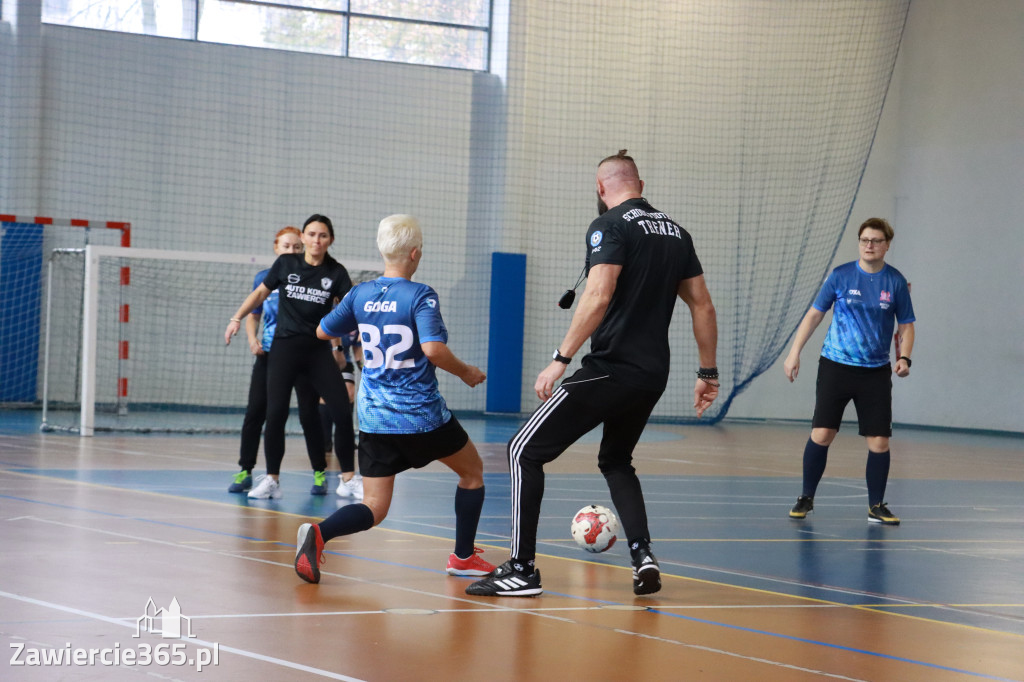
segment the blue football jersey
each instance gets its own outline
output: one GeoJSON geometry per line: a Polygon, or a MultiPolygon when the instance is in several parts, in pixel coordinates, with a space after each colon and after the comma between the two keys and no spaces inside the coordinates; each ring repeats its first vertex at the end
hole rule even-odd
{"type": "MultiPolygon", "coordinates": [[[[275,289],[269,295],[265,301],[254,309],[251,314],[262,315],[263,323],[263,328],[261,340],[262,351],[269,352],[276,327],[279,291],[275,289]]],[[[253,290],[257,288],[262,284],[269,269],[266,269],[259,272],[254,279],[253,290]]]]}
{"type": "Polygon", "coordinates": [[[896,322],[902,324],[914,322],[915,318],[906,279],[898,270],[887,264],[877,273],[869,273],[862,270],[856,260],[836,267],[826,280],[813,304],[814,309],[824,312],[834,305],[833,316],[822,350],[823,356],[838,363],[863,367],[877,367],[889,364],[890,347],[896,322]]]}
{"type": "Polygon", "coordinates": [[[423,353],[420,343],[434,341],[447,343],[448,335],[442,318],[437,294],[431,287],[402,278],[382,277],[355,286],[330,313],[321,320],[320,326],[327,334],[337,337],[358,329],[363,355],[363,366],[357,404],[360,431],[371,433],[404,434],[433,431],[449,421],[452,415],[439,391],[434,366],[423,353]]]}

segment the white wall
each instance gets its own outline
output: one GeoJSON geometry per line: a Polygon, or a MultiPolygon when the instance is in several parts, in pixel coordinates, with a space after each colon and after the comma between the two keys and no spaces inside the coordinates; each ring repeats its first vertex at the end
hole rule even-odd
{"type": "MultiPolygon", "coordinates": [[[[340,260],[380,261],[374,240],[379,219],[397,212],[417,214],[425,230],[426,254],[419,276],[438,290],[452,334],[452,346],[468,363],[487,365],[486,315],[490,252],[497,247],[491,231],[479,229],[480,198],[495,194],[488,173],[470,165],[475,157],[494,159],[493,149],[476,150],[473,145],[488,144],[496,132],[479,128],[500,89],[496,75],[204,43],[46,25],[39,30],[37,14],[33,52],[0,33],[0,56],[12,49],[24,64],[7,101],[11,115],[0,136],[18,155],[0,178],[0,213],[131,222],[133,247],[269,255],[274,233],[284,225],[298,225],[313,212],[332,217],[338,237],[330,252],[340,260]]],[[[250,282],[239,280],[237,290],[200,281],[170,285],[210,288],[207,315],[225,319],[244,297],[250,282]]],[[[483,410],[485,391],[452,391],[453,406],[483,410]]],[[[194,325],[182,324],[184,337],[196,332],[194,325]]],[[[242,401],[247,377],[240,375],[242,401]]]]}
{"type": "MultiPolygon", "coordinates": [[[[651,3],[636,24],[637,8],[612,0],[560,9],[539,0],[512,5],[508,71],[499,76],[47,26],[24,46],[8,31],[0,31],[0,56],[16,55],[20,74],[43,73],[32,85],[4,70],[0,83],[29,107],[5,100],[2,142],[19,157],[0,166],[0,210],[133,222],[136,246],[244,252],[269,250],[269,234],[316,211],[332,215],[340,229],[337,256],[375,258],[372,228],[385,213],[419,213],[429,233],[422,278],[440,289],[456,351],[475,364],[485,365],[489,252],[498,249],[529,251],[528,330],[523,394],[569,322],[553,302],[578,272],[577,236],[593,212],[593,162],[623,145],[636,152],[659,208],[686,215],[688,194],[707,179],[690,155],[734,141],[709,137],[707,124],[676,104],[696,90],[714,94],[719,84],[696,61],[705,55],[693,18],[715,25],[714,45],[743,41],[770,8],[761,3],[730,3],[732,14],[687,4],[683,22],[676,2],[651,3]],[[682,64],[694,73],[681,90],[665,91],[682,64]],[[640,108],[628,110],[624,92],[637,92],[640,108]]],[[[911,378],[896,383],[896,422],[1022,431],[1024,360],[1022,304],[1013,287],[1024,263],[1020,219],[1024,212],[1024,101],[1024,14],[1020,0],[920,0],[914,2],[874,146],[850,220],[852,229],[872,214],[892,218],[898,234],[888,259],[913,281],[918,335],[911,378]]],[[[809,420],[813,404],[813,369],[824,328],[804,350],[805,375],[791,387],[778,362],[733,402],[729,417],[809,420]]],[[[779,30],[821,36],[820,28],[844,25],[826,4],[800,3],[784,7],[810,13],[807,25],[779,20],[779,30]]],[[[457,407],[482,410],[484,393],[451,391],[457,407]]],[[[855,235],[846,231],[834,262],[855,258],[855,235]]],[[[784,227],[766,224],[765,245],[783,250],[784,227]]],[[[858,38],[870,43],[871,27],[860,24],[858,38]]],[[[214,300],[216,315],[235,306],[214,300]]]]}
{"type": "MultiPolygon", "coordinates": [[[[891,219],[897,234],[887,259],[912,281],[917,335],[910,378],[894,380],[894,419],[897,423],[1024,432],[1024,299],[1017,290],[1024,261],[1024,6],[1017,0],[989,0],[967,3],[956,0],[929,0],[912,4],[897,66],[872,153],[835,264],[856,259],[856,229],[863,220],[876,214],[891,219]]],[[[801,354],[804,373],[793,386],[782,375],[782,358],[735,401],[730,417],[810,419],[814,400],[814,364],[824,336],[825,322],[801,354]]]]}

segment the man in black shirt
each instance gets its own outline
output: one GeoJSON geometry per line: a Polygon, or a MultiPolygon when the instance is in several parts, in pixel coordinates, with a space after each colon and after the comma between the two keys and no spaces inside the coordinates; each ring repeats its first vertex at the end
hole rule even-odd
{"type": "Polygon", "coordinates": [[[717,333],[716,313],[690,235],[665,214],[654,209],[642,196],[643,185],[633,159],[623,150],[598,164],[597,183],[600,216],[591,224],[587,236],[587,284],[564,340],[554,353],[552,363],[538,375],[534,390],[544,402],[508,444],[512,505],[511,558],[485,578],[467,587],[467,594],[481,596],[530,596],[542,593],[540,574],[535,568],[536,537],[544,486],[543,465],[557,458],[571,444],[598,425],[605,424],[598,462],[630,545],[635,595],[657,592],[661,586],[659,566],[650,549],[650,535],[642,489],[632,464],[632,453],[667,382],[670,356],[668,330],[677,295],[689,306],[701,363],[693,395],[696,412],[699,418],[718,395],[716,359],[717,333]],[[590,337],[592,351],[582,359],[582,368],[554,388],[573,356],[590,337]]]}

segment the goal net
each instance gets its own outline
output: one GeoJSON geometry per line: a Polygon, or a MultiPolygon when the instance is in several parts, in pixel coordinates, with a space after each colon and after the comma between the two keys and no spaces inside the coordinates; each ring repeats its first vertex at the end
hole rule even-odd
{"type": "MultiPolygon", "coordinates": [[[[527,255],[520,396],[524,412],[538,405],[532,386],[567,330],[572,313],[555,306],[584,263],[586,227],[595,216],[594,178],[596,161],[625,147],[636,158],[650,203],[679,222],[693,237],[717,311],[721,395],[702,421],[721,420],[738,394],[779,359],[830,268],[854,208],[899,50],[911,0],[737,0],[490,2],[493,18],[490,70],[471,71],[243,47],[46,23],[32,42],[26,25],[0,35],[0,53],[18,56],[0,74],[9,81],[10,137],[19,155],[0,165],[0,185],[24,207],[43,196],[53,211],[88,210],[125,218],[137,226],[133,245],[166,250],[193,244],[207,252],[261,251],[253,225],[285,225],[312,210],[324,211],[344,227],[344,253],[375,259],[375,226],[386,212],[414,212],[424,225],[425,253],[419,276],[440,294],[454,353],[472,365],[488,368],[491,253],[506,252],[527,255]]],[[[238,405],[245,393],[247,353],[218,343],[225,311],[214,300],[241,293],[252,275],[237,263],[187,280],[133,281],[132,290],[149,289],[151,309],[133,303],[131,328],[139,315],[153,316],[154,331],[128,339],[128,421],[148,406],[203,405],[205,413],[238,405]],[[188,299],[198,287],[208,298],[188,299]]],[[[693,420],[693,371],[700,365],[687,307],[679,303],[670,332],[672,380],[652,416],[668,421],[693,420]]],[[[302,16],[336,12],[305,3],[245,4],[268,29],[289,28],[302,45],[321,36],[302,16]]],[[[440,373],[439,386],[452,410],[484,411],[486,390],[467,390],[456,377],[440,373]]],[[[132,7],[132,18],[154,5],[202,10],[212,2],[43,2],[44,6],[132,7]]],[[[97,402],[116,407],[117,368],[97,369],[97,402]]],[[[893,210],[888,193],[876,190],[856,219],[893,210]]],[[[110,341],[98,341],[97,351],[117,365],[116,320],[110,341]]]]}
{"type": "MultiPolygon", "coordinates": [[[[250,290],[255,274],[273,263],[273,256],[217,255],[190,252],[91,246],[85,249],[58,249],[51,253],[44,345],[43,430],[74,431],[86,436],[98,431],[211,433],[239,431],[247,400],[252,358],[245,340],[225,346],[223,336],[226,321],[250,290]]],[[[343,261],[355,284],[382,275],[379,263],[343,261]]]]}

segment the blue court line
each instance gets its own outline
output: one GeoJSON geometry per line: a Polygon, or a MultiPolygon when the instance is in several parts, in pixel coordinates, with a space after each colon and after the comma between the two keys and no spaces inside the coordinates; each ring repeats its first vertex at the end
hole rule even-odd
{"type": "MultiPolygon", "coordinates": [[[[926,668],[952,672],[999,682],[1019,682],[1009,678],[1005,678],[877,652],[741,626],[732,625],[652,608],[648,611],[661,615],[688,621],[727,629],[824,647],[830,649],[867,655],[882,659],[922,666],[926,668]]],[[[223,532],[126,515],[49,502],[45,502],[7,495],[0,495],[0,499],[6,499],[62,509],[66,509],[182,529],[284,546],[291,548],[291,544],[223,532]]],[[[435,573],[444,573],[443,571],[337,552],[324,551],[336,557],[337,556],[402,568],[435,573]]],[[[622,603],[595,599],[551,591],[550,594],[567,598],[602,604],[617,604],[622,603]]],[[[274,513],[283,513],[276,510],[263,510],[274,513]]],[[[837,602],[836,606],[846,606],[837,602]]]]}
{"type": "Polygon", "coordinates": [[[814,640],[779,633],[775,633],[742,626],[726,625],[717,622],[676,613],[668,612],[652,608],[650,611],[674,618],[702,624],[723,627],[733,630],[783,639],[789,641],[818,645],[837,650],[867,655],[882,659],[924,666],[928,668],[952,672],[985,679],[996,680],[1000,682],[1019,682],[1009,678],[1005,678],[937,664],[924,662],[912,659],[841,645],[821,642],[814,640]]]}

